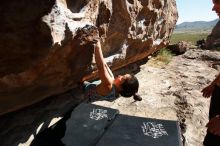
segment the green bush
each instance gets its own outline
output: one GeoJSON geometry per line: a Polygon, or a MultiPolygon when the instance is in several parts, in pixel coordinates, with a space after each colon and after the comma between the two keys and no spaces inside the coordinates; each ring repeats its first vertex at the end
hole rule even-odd
{"type": "Polygon", "coordinates": [[[159,61],[165,63],[163,64],[168,64],[171,60],[173,56],[173,55],[170,50],[167,49],[167,48],[164,48],[160,49],[158,54],[155,59],[159,61]]]}
{"type": "Polygon", "coordinates": [[[174,55],[171,53],[171,51],[166,48],[164,48],[160,49],[156,54],[155,57],[154,57],[149,61],[149,65],[150,64],[153,66],[158,66],[160,67],[168,64],[171,60],[174,55]]]}

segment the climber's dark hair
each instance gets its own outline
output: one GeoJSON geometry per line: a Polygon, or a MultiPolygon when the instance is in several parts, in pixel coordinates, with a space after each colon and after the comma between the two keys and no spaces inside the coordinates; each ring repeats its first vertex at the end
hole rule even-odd
{"type": "Polygon", "coordinates": [[[137,94],[139,86],[139,83],[137,78],[132,74],[130,74],[131,76],[131,78],[128,78],[123,82],[121,86],[122,90],[118,93],[121,93],[119,94],[125,97],[131,97],[132,95],[135,97],[132,97],[136,100],[140,101],[141,99],[141,97],[137,94]]]}

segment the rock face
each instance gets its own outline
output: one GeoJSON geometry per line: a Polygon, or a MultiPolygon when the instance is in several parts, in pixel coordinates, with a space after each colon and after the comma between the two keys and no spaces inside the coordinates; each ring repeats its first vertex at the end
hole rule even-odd
{"type": "Polygon", "coordinates": [[[0,7],[1,25],[0,32],[1,32],[0,41],[0,115],[37,102],[49,96],[62,93],[76,86],[76,83],[83,77],[90,79],[93,75],[92,59],[93,53],[91,46],[82,42],[81,38],[77,36],[77,29],[83,27],[88,24],[97,26],[99,30],[103,49],[104,56],[111,66],[112,70],[116,70],[126,65],[142,59],[155,51],[168,44],[169,38],[173,30],[177,20],[177,13],[175,0],[114,0],[110,1],[106,0],[88,0],[84,1],[78,0],[31,0],[33,1],[23,0],[19,1],[13,0],[0,0],[0,7]]]}
{"type": "Polygon", "coordinates": [[[180,55],[185,53],[192,45],[191,43],[183,41],[181,41],[176,44],[168,45],[167,48],[173,53],[177,55],[180,55]]]}
{"type": "Polygon", "coordinates": [[[219,49],[220,47],[220,21],[218,21],[218,22],[214,28],[213,29],[211,33],[207,38],[206,43],[206,49],[219,49]]]}

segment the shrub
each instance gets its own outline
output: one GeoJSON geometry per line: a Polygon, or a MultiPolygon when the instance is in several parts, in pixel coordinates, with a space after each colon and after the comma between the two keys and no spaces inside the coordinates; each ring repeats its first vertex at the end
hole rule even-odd
{"type": "Polygon", "coordinates": [[[171,51],[166,48],[162,48],[162,50],[161,48],[153,59],[152,57],[152,61],[151,59],[150,64],[154,65],[159,66],[167,65],[171,60],[174,55],[171,53],[171,51]]]}
{"type": "Polygon", "coordinates": [[[160,49],[158,54],[155,59],[161,62],[165,62],[163,63],[168,64],[171,60],[173,56],[173,55],[170,50],[167,49],[167,48],[164,48],[160,49]]]}

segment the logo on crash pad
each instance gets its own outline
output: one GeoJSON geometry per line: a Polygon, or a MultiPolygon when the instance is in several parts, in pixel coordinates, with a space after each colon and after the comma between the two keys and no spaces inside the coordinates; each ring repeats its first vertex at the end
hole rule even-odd
{"type": "Polygon", "coordinates": [[[153,122],[143,122],[143,126],[141,126],[142,130],[144,134],[144,135],[149,136],[156,139],[157,138],[158,138],[164,135],[168,136],[168,134],[166,130],[164,128],[162,124],[157,124],[153,122]]]}
{"type": "Polygon", "coordinates": [[[98,109],[93,109],[92,113],[91,111],[90,114],[90,119],[99,120],[106,118],[108,118],[107,111],[108,110],[98,109]]]}

